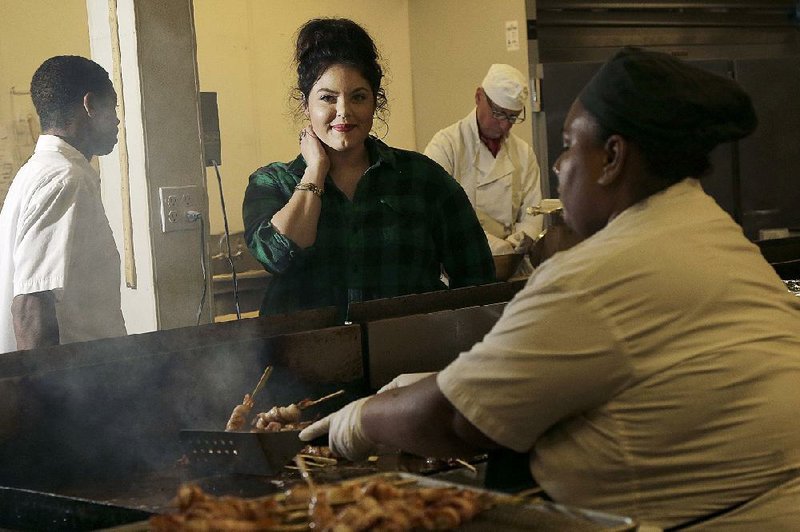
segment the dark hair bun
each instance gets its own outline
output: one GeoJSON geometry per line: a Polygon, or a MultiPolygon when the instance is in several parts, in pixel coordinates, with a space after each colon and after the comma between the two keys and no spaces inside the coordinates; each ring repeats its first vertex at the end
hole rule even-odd
{"type": "Polygon", "coordinates": [[[313,85],[329,67],[336,64],[343,64],[355,67],[368,82],[375,96],[377,108],[385,108],[386,98],[381,86],[383,70],[379,62],[379,54],[376,46],[369,34],[359,25],[351,20],[342,18],[320,18],[309,20],[299,29],[296,45],[295,56],[298,78],[298,89],[306,102],[313,85]]]}

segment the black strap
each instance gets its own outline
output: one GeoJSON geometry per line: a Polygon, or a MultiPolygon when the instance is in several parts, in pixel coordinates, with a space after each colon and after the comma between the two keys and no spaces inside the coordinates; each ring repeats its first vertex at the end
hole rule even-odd
{"type": "Polygon", "coordinates": [[[739,508],[761,496],[763,494],[759,494],[758,496],[735,504],[731,506],[716,511],[706,515],[695,518],[681,524],[663,529],[664,532],[669,532],[682,530],[690,527],[716,518],[733,511],[739,508]]]}
{"type": "Polygon", "coordinates": [[[682,530],[698,524],[706,522],[734,511],[743,506],[759,498],[767,493],[784,485],[800,477],[800,472],[792,469],[790,478],[751,498],[733,505],[700,517],[695,518],[681,524],[672,527],[664,528],[662,532],[669,532],[682,530]]]}

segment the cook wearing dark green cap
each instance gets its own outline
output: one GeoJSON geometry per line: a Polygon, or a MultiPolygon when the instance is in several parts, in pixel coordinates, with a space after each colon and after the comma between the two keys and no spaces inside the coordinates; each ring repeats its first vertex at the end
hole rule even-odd
{"type": "Polygon", "coordinates": [[[303,432],[304,439],[328,431],[331,448],[351,458],[370,453],[378,443],[427,456],[467,454],[498,446],[529,453],[531,473],[554,501],[629,516],[664,529],[741,530],[797,530],[800,517],[800,300],[790,294],[756,247],[744,237],[740,227],[703,191],[698,180],[709,169],[708,154],[715,145],[749,135],[757,120],[748,96],[732,80],[718,77],[662,53],[624,48],[603,67],[572,105],[563,128],[563,151],[554,165],[567,222],[586,239],[571,249],[557,253],[538,268],[486,337],[436,375],[354,402],[303,432]]]}

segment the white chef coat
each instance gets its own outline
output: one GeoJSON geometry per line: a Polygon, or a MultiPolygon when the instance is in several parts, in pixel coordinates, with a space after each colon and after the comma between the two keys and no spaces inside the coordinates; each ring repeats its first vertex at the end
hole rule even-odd
{"type": "Polygon", "coordinates": [[[659,526],[672,526],[760,497],[726,518],[741,523],[766,518],[761,529],[780,530],[790,522],[800,526],[800,488],[791,479],[800,472],[800,299],[790,294],[755,245],[745,239],[739,226],[704,193],[696,180],[688,179],[625,210],[597,234],[543,263],[507,307],[499,321],[486,337],[439,374],[437,384],[453,406],[491,439],[520,452],[530,451],[531,470],[538,483],[558,502],[633,516],[659,526]]]}
{"type": "Polygon", "coordinates": [[[0,214],[0,353],[17,350],[10,305],[16,295],[53,291],[56,297],[56,310],[61,344],[126,334],[120,303],[120,258],[102,203],[99,176],[80,152],[59,137],[43,134],[38,140],[34,153],[13,180],[0,214]]]}
{"type": "Polygon", "coordinates": [[[538,205],[541,201],[540,174],[538,163],[532,148],[521,139],[512,133],[501,143],[501,147],[495,158],[480,139],[475,108],[464,119],[436,133],[423,153],[438,163],[460,183],[481,220],[493,251],[497,248],[497,239],[507,239],[510,235],[517,234],[510,241],[514,244],[518,243],[520,230],[532,238],[538,237],[542,227],[541,216],[533,216],[526,213],[526,207],[538,205]],[[486,223],[486,215],[497,224],[486,223]]]}

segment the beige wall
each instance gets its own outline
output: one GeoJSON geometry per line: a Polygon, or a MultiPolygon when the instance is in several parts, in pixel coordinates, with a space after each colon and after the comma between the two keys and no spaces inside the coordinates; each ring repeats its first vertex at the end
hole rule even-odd
{"type": "MultiPolygon", "coordinates": [[[[378,42],[387,72],[386,87],[390,106],[389,128],[385,139],[391,146],[422,150],[435,132],[465,115],[473,105],[474,90],[491,62],[507,62],[527,73],[527,48],[524,0],[502,0],[489,9],[479,0],[194,0],[200,90],[218,92],[223,162],[221,168],[231,231],[242,231],[241,207],[248,176],[258,167],[276,160],[289,160],[297,154],[296,133],[300,126],[295,120],[290,92],[295,77],[291,63],[293,37],[298,27],[309,18],[320,16],[346,16],[363,24],[378,42]],[[520,29],[520,50],[512,53],[505,50],[504,28],[505,20],[518,20],[520,29]]],[[[10,96],[11,87],[27,90],[32,73],[44,58],[58,54],[90,55],[85,0],[63,0],[56,4],[47,0],[0,0],[0,96],[0,131],[0,198],[4,197],[3,175],[7,184],[34,146],[27,125],[27,116],[38,126],[29,96],[10,96]]],[[[223,232],[219,193],[213,169],[207,171],[211,234],[223,232]]],[[[528,122],[515,127],[515,132],[530,142],[530,127],[528,122]]]]}
{"type": "MultiPolygon", "coordinates": [[[[401,148],[422,150],[433,133],[465,115],[472,108],[474,90],[491,62],[508,62],[527,72],[527,48],[524,0],[501,0],[488,9],[486,3],[473,0],[193,0],[200,90],[218,92],[223,158],[222,170],[231,231],[242,231],[241,206],[249,174],[259,166],[278,160],[289,160],[296,156],[298,123],[294,119],[290,89],[295,78],[291,63],[293,38],[298,27],[309,18],[321,16],[345,16],[360,22],[373,35],[383,55],[390,112],[387,143],[401,148]],[[518,20],[520,31],[520,51],[506,52],[504,27],[506,20],[518,20]]],[[[38,123],[28,95],[11,96],[11,86],[27,91],[32,73],[45,58],[59,54],[90,55],[87,4],[91,7],[97,28],[108,24],[102,13],[106,0],[0,0],[0,199],[4,194],[2,176],[9,178],[31,153],[38,123]],[[28,130],[28,118],[34,119],[34,132],[28,130]]],[[[145,168],[145,152],[130,151],[134,183],[134,237],[140,282],[136,291],[123,288],[123,295],[132,293],[132,308],[150,306],[161,286],[146,278],[157,268],[147,258],[161,248],[158,229],[151,229],[153,190],[144,185],[143,175],[151,182],[166,185],[190,182],[197,170],[182,162],[193,154],[167,148],[170,140],[164,139],[161,169],[145,168]]],[[[119,183],[104,174],[104,199],[115,234],[120,243],[119,183]]],[[[208,174],[210,233],[221,233],[223,225],[216,180],[212,170],[208,174]]],[[[120,28],[133,40],[137,38],[133,23],[133,6],[139,4],[155,10],[160,0],[120,0],[121,10],[130,20],[120,20],[120,28]]],[[[128,107],[128,137],[141,139],[144,134],[141,123],[142,111],[134,94],[128,107]]],[[[150,94],[159,101],[158,91],[168,91],[192,69],[175,66],[150,94]]],[[[196,134],[196,124],[174,125],[164,111],[164,127],[176,127],[172,140],[196,134]]],[[[125,95],[141,86],[135,68],[125,68],[132,79],[125,85],[125,95]]],[[[161,266],[178,270],[187,259],[182,252],[161,266]]],[[[129,329],[137,333],[154,327],[150,317],[129,329]]],[[[134,46],[123,52],[123,63],[136,63],[134,46]]],[[[176,102],[170,109],[192,107],[193,96],[176,102]]],[[[524,139],[530,140],[529,123],[514,128],[524,139]]],[[[185,238],[180,250],[193,246],[188,233],[171,236],[185,238]]],[[[118,165],[116,152],[104,159],[104,166],[118,165]]],[[[169,45],[157,42],[159,52],[168,53],[169,45]]]]}
{"type": "Polygon", "coordinates": [[[0,205],[5,197],[8,185],[19,167],[25,162],[32,151],[38,131],[38,119],[28,94],[15,95],[11,93],[12,86],[17,92],[28,92],[32,75],[38,66],[47,58],[56,55],[89,55],[89,40],[85,0],[61,0],[55,4],[52,0],[0,0],[0,205]]]}
{"type": "MultiPolygon", "coordinates": [[[[500,0],[490,3],[483,0],[409,0],[409,22],[413,79],[413,97],[417,148],[421,151],[438,130],[464,117],[474,106],[474,95],[491,63],[508,63],[528,75],[528,56],[525,5],[525,0],[500,0]],[[507,51],[505,40],[505,23],[516,19],[519,29],[519,51],[507,51]]],[[[531,120],[514,127],[513,132],[531,144],[531,120]]]]}
{"type": "MultiPolygon", "coordinates": [[[[414,120],[411,91],[411,74],[407,0],[199,0],[194,0],[200,90],[218,93],[223,166],[221,170],[231,232],[242,231],[241,207],[248,177],[257,168],[273,161],[288,161],[297,156],[297,132],[302,126],[294,117],[295,102],[290,98],[290,90],[297,78],[291,63],[296,30],[308,19],[323,16],[341,16],[351,18],[363,25],[374,38],[382,54],[387,73],[386,87],[390,112],[388,133],[384,140],[392,146],[415,149],[414,120]]],[[[208,191],[212,234],[223,230],[219,193],[213,168],[208,168],[208,191]]],[[[376,123],[376,133],[383,134],[381,126],[376,123]]]]}
{"type": "MultiPolygon", "coordinates": [[[[289,161],[297,155],[296,131],[300,128],[293,115],[294,101],[290,99],[290,90],[296,78],[291,64],[293,39],[299,26],[310,18],[322,16],[344,16],[355,20],[365,26],[377,42],[388,74],[386,84],[391,112],[386,142],[393,146],[421,151],[435,132],[467,114],[474,104],[474,92],[491,62],[506,62],[528,73],[525,0],[501,0],[488,9],[486,2],[479,0],[256,0],[194,0],[201,91],[218,92],[223,165],[221,169],[231,232],[242,231],[241,207],[248,176],[258,167],[273,161],[289,161]],[[505,22],[509,20],[519,21],[520,50],[509,53],[505,45],[505,22]]],[[[212,233],[221,233],[223,226],[217,186],[213,170],[209,169],[208,189],[212,233]]],[[[531,141],[530,121],[515,127],[515,132],[527,141],[531,141]]]]}

